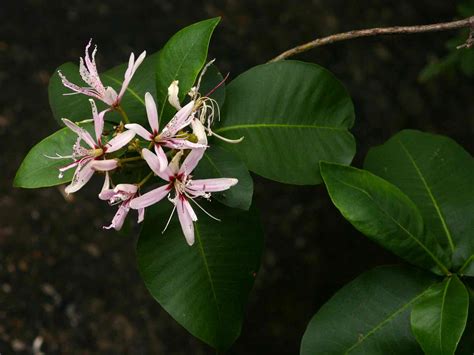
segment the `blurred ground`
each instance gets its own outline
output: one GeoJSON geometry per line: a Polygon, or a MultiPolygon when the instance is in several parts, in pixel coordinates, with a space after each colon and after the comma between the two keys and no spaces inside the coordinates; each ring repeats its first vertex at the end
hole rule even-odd
{"type": "MultiPolygon", "coordinates": [[[[266,61],[284,50],[318,36],[364,27],[430,23],[453,19],[456,5],[449,1],[302,0],[297,2],[264,0],[244,1],[89,1],[3,0],[0,6],[0,165],[0,353],[31,353],[43,341],[41,348],[46,354],[213,354],[212,350],[194,338],[170,318],[148,294],[137,272],[134,253],[135,237],[102,231],[101,226],[112,217],[112,211],[95,199],[96,186],[90,186],[71,203],[66,203],[57,189],[21,190],[11,188],[12,179],[23,157],[34,144],[57,128],[48,108],[47,90],[48,78],[57,66],[69,60],[77,61],[88,38],[93,37],[100,47],[99,65],[104,69],[127,60],[130,50],[155,52],[178,29],[195,21],[216,16],[224,17],[211,43],[210,56],[216,57],[222,72],[230,71],[232,78],[252,66],[266,61]]],[[[292,187],[270,182],[256,177],[256,194],[266,232],[266,247],[261,271],[251,298],[242,334],[230,354],[296,354],[306,325],[313,314],[337,289],[363,271],[380,264],[397,262],[396,258],[366,240],[342,219],[327,197],[323,187],[292,187]]],[[[450,33],[359,40],[320,48],[298,58],[325,65],[344,82],[353,96],[357,113],[356,125],[353,131],[358,141],[358,153],[354,164],[359,166],[369,147],[383,142],[400,129],[412,128],[450,135],[472,153],[474,127],[473,82],[463,77],[445,76],[427,84],[419,84],[416,77],[430,57],[444,54],[444,44],[450,33]]]]}

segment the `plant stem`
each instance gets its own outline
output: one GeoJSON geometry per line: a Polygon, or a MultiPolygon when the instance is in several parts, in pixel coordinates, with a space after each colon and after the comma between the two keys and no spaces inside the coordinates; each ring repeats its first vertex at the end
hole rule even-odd
{"type": "Polygon", "coordinates": [[[140,181],[137,185],[140,187],[148,181],[154,174],[153,172],[150,172],[145,178],[140,181]]]}
{"type": "Polygon", "coordinates": [[[117,106],[116,109],[122,116],[123,118],[124,123],[126,124],[130,123],[130,121],[126,113],[121,106],[117,106]]]}
{"type": "Polygon", "coordinates": [[[140,156],[136,156],[138,157],[133,157],[121,159],[119,159],[119,162],[120,164],[130,162],[141,160],[142,160],[142,157],[140,156]]]}
{"type": "Polygon", "coordinates": [[[474,16],[462,20],[436,24],[412,26],[401,26],[355,30],[332,35],[314,40],[295,47],[284,52],[269,61],[270,62],[274,62],[279,61],[314,48],[342,41],[356,38],[382,35],[401,34],[408,34],[443,31],[465,28],[471,28],[471,34],[464,45],[459,47],[466,47],[468,48],[474,45],[474,41],[472,38],[472,34],[474,31],[474,16]]]}

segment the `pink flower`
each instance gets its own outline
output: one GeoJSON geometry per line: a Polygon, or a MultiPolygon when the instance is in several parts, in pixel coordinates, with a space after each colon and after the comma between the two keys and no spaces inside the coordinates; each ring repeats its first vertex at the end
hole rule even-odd
{"type": "MultiPolygon", "coordinates": [[[[227,178],[205,179],[193,180],[190,174],[195,168],[205,152],[205,148],[196,148],[191,151],[180,166],[178,165],[184,152],[181,151],[176,154],[166,169],[162,170],[160,160],[157,156],[147,149],[143,149],[142,153],[144,158],[153,172],[168,183],[151,191],[133,199],[130,203],[130,207],[134,209],[140,209],[145,208],[158,202],[168,195],[174,190],[175,195],[170,201],[174,204],[174,208],[171,217],[176,209],[183,232],[188,244],[193,246],[194,240],[194,229],[193,222],[197,221],[197,217],[189,201],[194,202],[199,208],[203,209],[194,199],[198,197],[210,198],[211,192],[216,192],[226,190],[238,183],[238,180],[234,178],[227,178]]],[[[197,119],[192,121],[193,129],[201,144],[207,144],[206,134],[201,123],[197,119]]]]}
{"type": "Polygon", "coordinates": [[[72,83],[58,70],[58,73],[62,80],[63,85],[77,93],[81,93],[100,100],[112,107],[118,107],[123,96],[134,74],[139,66],[143,61],[146,55],[146,50],[135,60],[134,52],[130,55],[128,67],[125,73],[124,78],[120,92],[118,93],[111,87],[104,87],[101,81],[96,67],[95,56],[97,49],[96,45],[91,56],[89,53],[92,39],[86,46],[84,59],[80,57],[80,64],[79,71],[83,81],[89,85],[88,87],[81,87],[72,83]]]}
{"type": "MultiPolygon", "coordinates": [[[[137,194],[138,190],[138,186],[134,184],[119,184],[112,189],[110,187],[110,179],[107,172],[103,188],[98,197],[103,200],[108,200],[110,205],[120,204],[120,205],[110,225],[102,227],[105,229],[109,229],[113,228],[117,231],[121,229],[128,213],[130,209],[130,202],[137,194]]],[[[138,223],[142,222],[144,217],[144,208],[138,209],[138,223]]]]}
{"type": "Polygon", "coordinates": [[[151,132],[148,131],[139,124],[125,124],[126,128],[133,131],[144,139],[153,142],[156,154],[160,162],[161,170],[163,170],[168,166],[168,161],[165,153],[162,147],[163,146],[173,149],[186,149],[205,148],[206,145],[191,142],[177,135],[179,131],[188,126],[194,118],[192,114],[195,101],[190,102],[178,111],[175,115],[163,129],[161,133],[159,133],[159,122],[156,104],[151,94],[147,92],[145,95],[146,110],[151,132]]]}
{"type": "Polygon", "coordinates": [[[62,178],[65,171],[72,168],[76,168],[71,184],[66,187],[65,191],[69,194],[77,191],[85,185],[90,179],[95,171],[109,171],[115,169],[118,165],[117,159],[105,159],[105,154],[114,152],[125,146],[134,137],[135,133],[131,131],[127,131],[118,135],[112,139],[107,144],[103,144],[101,139],[104,123],[104,117],[105,111],[98,113],[94,101],[90,99],[93,115],[96,140],[84,129],[67,119],[63,119],[64,124],[79,136],[74,145],[72,155],[68,156],[58,156],[53,158],[72,158],[73,162],[59,169],[60,173],[58,177],[62,178]],[[80,144],[82,140],[89,146],[85,148],[80,144]]]}

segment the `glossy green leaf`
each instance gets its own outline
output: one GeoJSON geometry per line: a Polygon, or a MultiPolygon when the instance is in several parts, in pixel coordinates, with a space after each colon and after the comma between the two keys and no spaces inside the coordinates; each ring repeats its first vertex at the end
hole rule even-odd
{"type": "Polygon", "coordinates": [[[465,329],[468,314],[469,302],[469,296],[465,287],[455,274],[442,282],[435,285],[428,289],[413,307],[411,315],[411,327],[416,338],[426,354],[433,355],[453,355],[465,329]]]}
{"type": "Polygon", "coordinates": [[[226,191],[219,193],[213,193],[212,196],[227,206],[248,210],[252,202],[253,188],[253,182],[248,170],[244,163],[233,153],[224,146],[212,145],[207,150],[193,174],[197,178],[210,178],[233,177],[239,180],[238,184],[226,191]]]}
{"type": "Polygon", "coordinates": [[[337,164],[321,162],[321,173],[332,201],[346,219],[356,228],[368,237],[399,256],[416,265],[432,270],[437,273],[447,274],[449,268],[448,259],[432,234],[426,233],[420,212],[413,202],[401,191],[395,186],[370,172],[337,164]]]}
{"type": "Polygon", "coordinates": [[[166,121],[171,118],[175,110],[168,102],[168,88],[174,80],[179,80],[179,97],[181,102],[183,100],[195,82],[207,59],[208,48],[211,36],[221,18],[212,18],[191,25],[182,29],[170,38],[158,55],[158,59],[156,69],[156,83],[157,101],[160,119],[166,121]]]}
{"type": "MultiPolygon", "coordinates": [[[[70,89],[64,87],[57,72],[59,70],[72,82],[80,86],[88,86],[82,80],[79,74],[79,68],[76,64],[70,63],[65,63],[59,67],[52,76],[49,85],[49,101],[54,116],[58,122],[62,125],[61,118],[67,118],[73,121],[79,121],[92,118],[90,103],[87,96],[81,94],[67,95],[63,95],[66,93],[72,93],[70,89]]],[[[144,96],[147,91],[155,95],[155,81],[154,76],[158,53],[155,53],[144,60],[134,75],[122,100],[121,105],[126,112],[132,122],[146,122],[146,116],[144,104],[144,96]]],[[[104,85],[113,87],[119,93],[124,78],[124,74],[128,64],[128,62],[99,74],[104,85]]],[[[120,122],[121,116],[116,112],[111,112],[106,115],[108,121],[120,122]]],[[[107,106],[98,100],[95,100],[99,110],[104,110],[107,106]]]]}
{"type": "MultiPolygon", "coordinates": [[[[17,172],[13,183],[15,187],[28,188],[35,188],[46,187],[63,184],[71,181],[74,172],[74,168],[66,171],[63,178],[59,179],[59,168],[71,163],[71,159],[51,159],[46,156],[54,157],[57,154],[64,156],[69,156],[72,152],[72,148],[77,139],[77,135],[68,128],[63,128],[47,137],[33,147],[26,156],[17,172]]],[[[89,123],[81,126],[92,132],[93,129],[92,124],[89,123]]]]}
{"type": "Polygon", "coordinates": [[[413,306],[436,280],[434,276],[413,268],[398,266],[376,268],[363,274],[337,292],[312,318],[303,336],[301,347],[301,355],[308,355],[322,354],[327,355],[353,354],[370,355],[393,354],[408,354],[412,355],[423,354],[410,329],[409,317],[410,311],[413,306]]]}
{"type": "MultiPolygon", "coordinates": [[[[433,233],[447,250],[454,251],[454,266],[457,268],[464,264],[474,253],[474,185],[474,160],[472,156],[450,138],[411,130],[406,130],[397,134],[381,146],[371,149],[365,161],[365,168],[396,185],[415,203],[423,216],[426,228],[433,233]]],[[[474,276],[474,268],[467,268],[464,273],[474,276]]]]}
{"type": "Polygon", "coordinates": [[[140,273],[147,287],[153,296],[173,318],[192,334],[217,349],[226,350],[239,336],[244,315],[246,301],[260,263],[263,240],[259,219],[255,209],[246,212],[228,208],[216,203],[199,202],[211,213],[222,221],[213,220],[193,206],[198,215],[199,220],[195,225],[195,244],[191,247],[186,243],[176,215],[165,233],[161,233],[171,211],[168,201],[164,201],[147,212],[144,225],[137,246],[137,254],[140,273]]]}
{"type": "Polygon", "coordinates": [[[349,95],[340,82],[328,71],[317,65],[295,61],[284,61],[254,67],[233,80],[226,88],[226,101],[222,112],[220,125],[215,128],[217,133],[230,138],[246,137],[241,143],[232,147],[246,164],[250,170],[262,176],[281,182],[295,184],[317,184],[322,182],[319,171],[319,160],[349,164],[355,153],[355,140],[348,130],[352,127],[354,120],[354,109],[349,95]]]}

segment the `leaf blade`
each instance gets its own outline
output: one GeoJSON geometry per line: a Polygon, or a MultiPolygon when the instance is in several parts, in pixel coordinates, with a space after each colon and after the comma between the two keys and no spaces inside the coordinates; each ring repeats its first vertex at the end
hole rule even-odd
{"type": "Polygon", "coordinates": [[[221,123],[215,130],[218,134],[225,134],[235,139],[244,136],[244,140],[233,148],[250,170],[262,176],[281,182],[295,184],[317,184],[322,182],[319,172],[319,160],[325,160],[349,164],[355,154],[355,140],[348,130],[352,127],[354,120],[354,112],[351,100],[345,89],[332,74],[317,65],[294,61],[285,61],[280,63],[265,64],[252,68],[232,81],[226,88],[226,102],[223,108],[221,123]],[[258,155],[254,150],[259,146],[258,155]],[[312,154],[303,154],[309,150],[312,154]]]}

